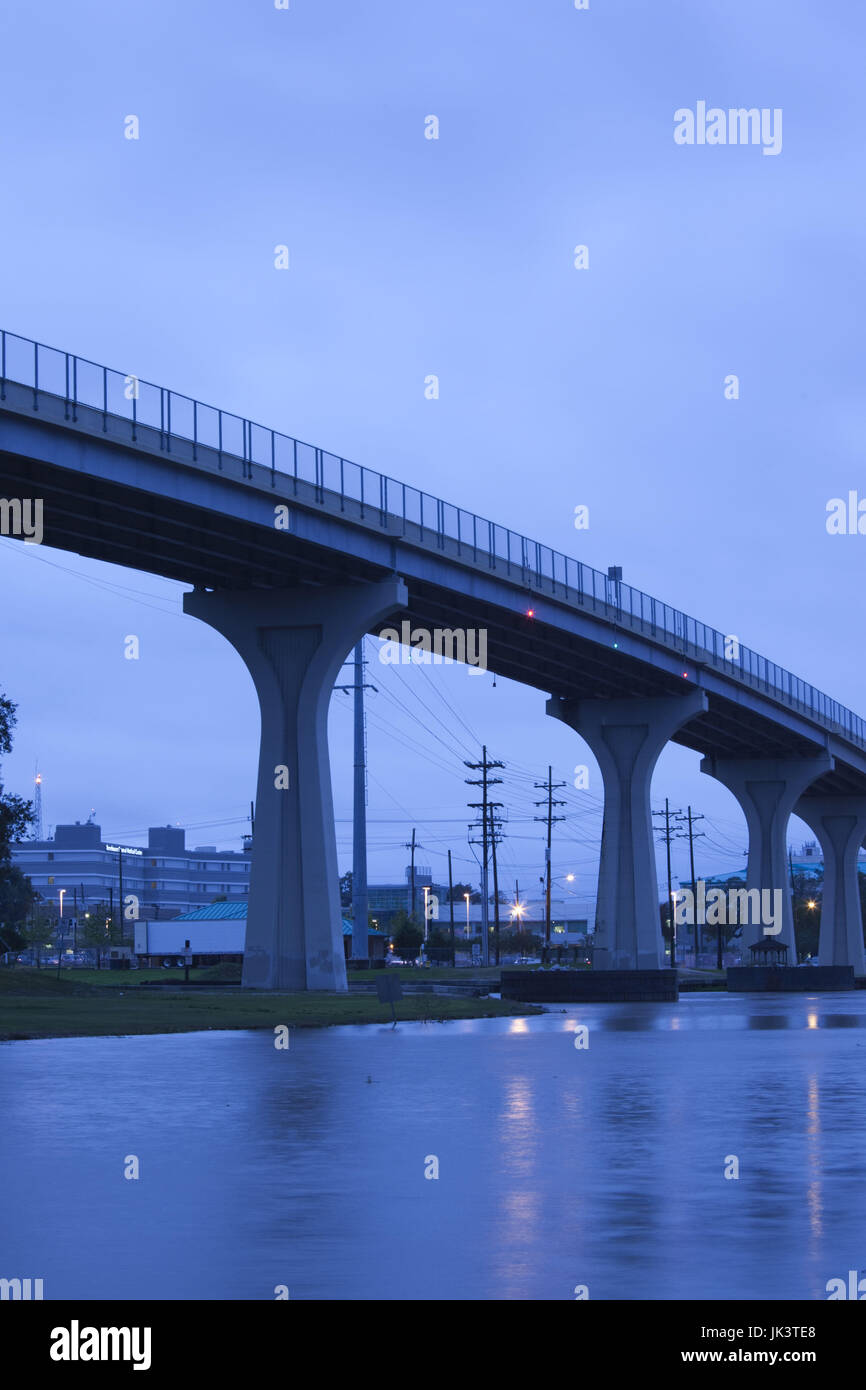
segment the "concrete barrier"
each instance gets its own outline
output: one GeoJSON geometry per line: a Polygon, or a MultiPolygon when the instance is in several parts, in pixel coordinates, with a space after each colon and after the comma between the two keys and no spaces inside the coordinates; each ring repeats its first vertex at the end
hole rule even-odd
{"type": "Polygon", "coordinates": [[[794,967],[790,966],[751,966],[729,967],[727,971],[727,990],[734,992],[790,992],[805,993],[852,990],[856,988],[854,968],[849,966],[794,967]]]}
{"type": "Polygon", "coordinates": [[[677,973],[676,969],[646,970],[548,970],[525,971],[518,969],[503,969],[501,973],[501,997],[525,1002],[562,1003],[654,1001],[675,1002],[678,998],[677,973]]]}

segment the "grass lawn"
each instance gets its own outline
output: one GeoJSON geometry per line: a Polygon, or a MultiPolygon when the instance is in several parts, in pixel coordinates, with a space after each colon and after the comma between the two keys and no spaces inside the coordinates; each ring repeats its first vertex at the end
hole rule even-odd
{"type": "MultiPolygon", "coordinates": [[[[130,984],[128,972],[69,972],[57,982],[55,970],[0,970],[0,1041],[35,1038],[169,1033],[217,1029],[271,1029],[278,1024],[305,1027],[368,1023],[380,1025],[391,1021],[391,1007],[370,996],[333,995],[313,993],[272,995],[239,993],[229,989],[220,994],[152,994],[142,991],[102,987],[79,979],[84,975],[124,974],[130,984]]],[[[395,1005],[398,1022],[414,1020],[437,1022],[452,1019],[522,1016],[544,1012],[534,1006],[493,999],[468,999],[423,995],[404,998],[395,1005]]],[[[175,972],[153,972],[161,977],[175,972]]]]}

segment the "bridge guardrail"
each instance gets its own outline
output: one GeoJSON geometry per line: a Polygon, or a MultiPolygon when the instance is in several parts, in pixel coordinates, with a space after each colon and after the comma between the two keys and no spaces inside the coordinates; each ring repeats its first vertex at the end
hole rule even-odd
{"type": "Polygon", "coordinates": [[[96,411],[107,434],[110,421],[126,420],[134,443],[139,429],[158,432],[159,448],[171,455],[173,441],[191,446],[193,460],[216,457],[218,470],[240,461],[242,477],[252,479],[254,464],[269,470],[273,487],[279,474],[325,507],[336,497],[343,512],[348,501],[357,504],[359,518],[393,531],[395,522],[402,523],[402,534],[416,541],[498,569],[578,606],[602,610],[612,624],[650,635],[686,659],[713,668],[820,723],[862,749],[866,749],[866,720],[787,670],[740,643],[737,660],[726,657],[726,635],[680,611],[561,552],[418,489],[295,438],[165,388],[5,330],[0,330],[0,402],[6,399],[7,381],[32,389],[34,412],[43,393],[62,400],[66,418],[78,424],[78,410],[96,411]]]}

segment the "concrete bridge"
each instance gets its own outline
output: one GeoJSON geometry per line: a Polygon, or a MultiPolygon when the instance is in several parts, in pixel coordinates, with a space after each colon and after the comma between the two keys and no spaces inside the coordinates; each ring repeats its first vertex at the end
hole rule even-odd
{"type": "Polygon", "coordinates": [[[650,806],[651,773],[668,739],[702,753],[702,770],[725,784],[742,805],[749,831],[748,888],[781,889],[784,907],[781,939],[796,960],[786,861],[786,826],[792,811],[805,820],[821,842],[826,866],[819,961],[866,973],[856,860],[866,829],[866,722],[798,677],[686,614],[523,535],[321,449],[153,384],[7,332],[0,332],[0,500],[0,530],[16,534],[16,500],[41,499],[44,544],[189,583],[184,610],[224,634],[250,670],[260,700],[262,725],[244,984],[291,990],[346,988],[327,736],[327,707],[337,672],[359,637],[410,621],[414,629],[486,630],[488,668],[548,694],[547,711],[585,738],[602,768],[605,802],[596,920],[596,963],[609,968],[657,968],[664,963],[650,806]]]}

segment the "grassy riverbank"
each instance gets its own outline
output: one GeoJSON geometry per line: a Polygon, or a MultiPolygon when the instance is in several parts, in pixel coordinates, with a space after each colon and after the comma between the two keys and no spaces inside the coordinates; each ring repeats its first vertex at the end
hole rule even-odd
{"type": "MultiPolygon", "coordinates": [[[[106,979],[93,984],[91,972],[69,972],[58,981],[54,970],[0,970],[0,1040],[169,1033],[223,1029],[271,1029],[280,1023],[293,1027],[318,1027],[345,1024],[390,1024],[391,1006],[380,1004],[375,996],[303,994],[247,994],[228,989],[218,994],[184,993],[154,993],[130,987],[130,976],[126,974],[125,989],[117,982],[117,972],[100,972],[106,979]],[[87,982],[75,977],[87,973],[87,982]]],[[[525,1016],[543,1011],[533,1006],[486,998],[455,998],[425,994],[408,996],[394,1005],[398,1021],[417,1020],[435,1022],[458,1019],[525,1016]]]]}

